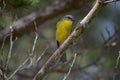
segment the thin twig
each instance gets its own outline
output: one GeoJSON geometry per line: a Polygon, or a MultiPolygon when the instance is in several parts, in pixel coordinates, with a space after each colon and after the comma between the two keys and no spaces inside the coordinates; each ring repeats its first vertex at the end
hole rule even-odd
{"type": "Polygon", "coordinates": [[[6,38],[4,38],[1,49],[3,51],[5,43],[6,38]]]}
{"type": "Polygon", "coordinates": [[[7,59],[6,62],[5,69],[6,71],[11,57],[13,45],[12,37],[13,39],[13,33],[12,35],[13,29],[11,25],[10,26],[11,33],[10,36],[10,47],[7,59]]]}
{"type": "MultiPolygon", "coordinates": [[[[33,56],[35,48],[38,37],[38,35],[36,31],[35,30],[35,32],[36,38],[35,36],[34,42],[32,48],[32,50],[29,56],[17,69],[10,75],[8,79],[11,79],[19,70],[24,69],[23,66],[25,66],[26,63],[30,60],[31,61],[29,65],[30,66],[33,64],[32,59],[34,55],[33,56]]],[[[37,31],[36,24],[36,23],[34,21],[35,28],[37,31]]]]}
{"type": "Polygon", "coordinates": [[[110,3],[118,1],[116,0],[109,0],[107,1],[103,2],[105,3],[110,3]]]}
{"type": "Polygon", "coordinates": [[[38,37],[37,28],[36,22],[34,20],[35,30],[35,36],[34,43],[32,48],[31,55],[35,54],[34,53],[35,48],[37,41],[38,37]]]}
{"type": "Polygon", "coordinates": [[[34,56],[35,47],[37,42],[38,36],[37,29],[37,25],[35,21],[34,20],[35,32],[35,37],[34,42],[32,48],[32,50],[30,56],[30,62],[29,66],[31,66],[33,64],[33,60],[32,60],[34,56]]]}
{"type": "Polygon", "coordinates": [[[74,57],[73,55],[70,59],[71,60],[69,60],[66,62],[62,64],[60,64],[55,68],[53,67],[51,71],[53,71],[63,73],[67,73],[69,71],[64,69],[73,61],[74,57]]]}
{"type": "Polygon", "coordinates": [[[116,80],[116,75],[118,70],[119,71],[118,69],[120,57],[120,51],[118,51],[119,54],[118,55],[115,67],[115,71],[114,69],[115,73],[113,75],[113,79],[111,80],[116,80]]]}
{"type": "Polygon", "coordinates": [[[37,58],[36,63],[38,63],[42,58],[45,54],[48,48],[47,46],[45,49],[39,57],[37,58]]]}
{"type": "Polygon", "coordinates": [[[70,73],[75,62],[77,55],[75,52],[74,57],[74,58],[71,65],[70,66],[68,73],[64,76],[63,80],[66,80],[70,73]]]}
{"type": "Polygon", "coordinates": [[[2,63],[0,64],[4,66],[4,50],[5,38],[4,38],[1,49],[1,53],[2,59],[0,62],[2,63]]]}
{"type": "MultiPolygon", "coordinates": [[[[26,63],[30,60],[30,56],[17,68],[9,77],[8,80],[12,78],[18,71],[25,69],[25,66],[23,69],[23,65],[24,67],[26,63]]],[[[41,57],[44,55],[47,49],[47,47],[42,53],[41,57]]],[[[38,58],[36,62],[37,62],[42,58],[38,58]]]]}
{"type": "Polygon", "coordinates": [[[20,70],[21,70],[22,67],[28,62],[30,58],[29,57],[16,69],[8,78],[8,80],[9,80],[20,70]]]}

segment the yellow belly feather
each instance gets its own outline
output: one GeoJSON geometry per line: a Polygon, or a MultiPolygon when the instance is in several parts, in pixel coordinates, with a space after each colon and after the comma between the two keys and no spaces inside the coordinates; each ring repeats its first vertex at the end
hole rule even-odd
{"type": "Polygon", "coordinates": [[[62,20],[58,22],[57,26],[56,35],[56,39],[60,45],[65,41],[70,34],[71,32],[72,26],[72,22],[68,20],[62,20]]]}

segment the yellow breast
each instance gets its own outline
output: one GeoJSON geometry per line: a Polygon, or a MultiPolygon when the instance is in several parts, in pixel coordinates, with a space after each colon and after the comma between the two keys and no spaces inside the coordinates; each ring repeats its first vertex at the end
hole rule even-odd
{"type": "Polygon", "coordinates": [[[56,28],[57,26],[56,33],[56,39],[59,43],[61,45],[67,38],[70,34],[72,29],[72,22],[68,20],[62,20],[58,22],[56,28]]]}

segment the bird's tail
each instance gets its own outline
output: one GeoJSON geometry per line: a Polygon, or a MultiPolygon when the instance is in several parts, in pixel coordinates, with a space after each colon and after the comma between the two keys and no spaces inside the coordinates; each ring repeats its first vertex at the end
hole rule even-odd
{"type": "MultiPolygon", "coordinates": [[[[61,57],[60,61],[64,62],[63,63],[67,61],[65,52],[61,57]]],[[[58,41],[57,42],[57,47],[59,48],[60,45],[58,41]]]]}

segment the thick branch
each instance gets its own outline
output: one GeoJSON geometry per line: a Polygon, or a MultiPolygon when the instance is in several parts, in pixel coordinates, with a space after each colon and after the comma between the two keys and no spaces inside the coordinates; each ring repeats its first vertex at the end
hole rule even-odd
{"type": "MultiPolygon", "coordinates": [[[[18,37],[26,33],[28,33],[32,31],[33,29],[34,31],[34,26],[33,22],[36,21],[37,27],[44,23],[46,21],[52,18],[53,18],[58,15],[74,10],[78,9],[80,7],[84,7],[82,6],[87,4],[83,4],[83,2],[89,4],[87,3],[91,0],[83,0],[85,1],[77,0],[58,0],[58,1],[49,6],[48,6],[45,8],[44,8],[32,13],[29,15],[22,18],[17,21],[13,22],[14,23],[10,25],[13,27],[13,37],[17,37],[16,36],[18,37]]],[[[0,30],[0,43],[5,39],[3,38],[9,39],[10,35],[10,30],[9,26],[5,27],[3,28],[5,29],[0,30]]]]}
{"type": "Polygon", "coordinates": [[[51,66],[55,64],[56,60],[58,60],[66,49],[68,49],[69,46],[73,44],[73,41],[74,43],[76,39],[82,34],[84,30],[87,26],[85,26],[89,24],[92,19],[93,21],[93,18],[97,15],[97,11],[98,13],[101,9],[102,8],[104,7],[106,3],[104,3],[104,0],[96,0],[96,2],[94,6],[84,19],[80,22],[79,23],[75,29],[72,33],[62,45],[58,48],[48,60],[38,72],[35,76],[33,80],[37,80],[35,79],[41,80],[45,75],[51,68],[51,66]]]}

